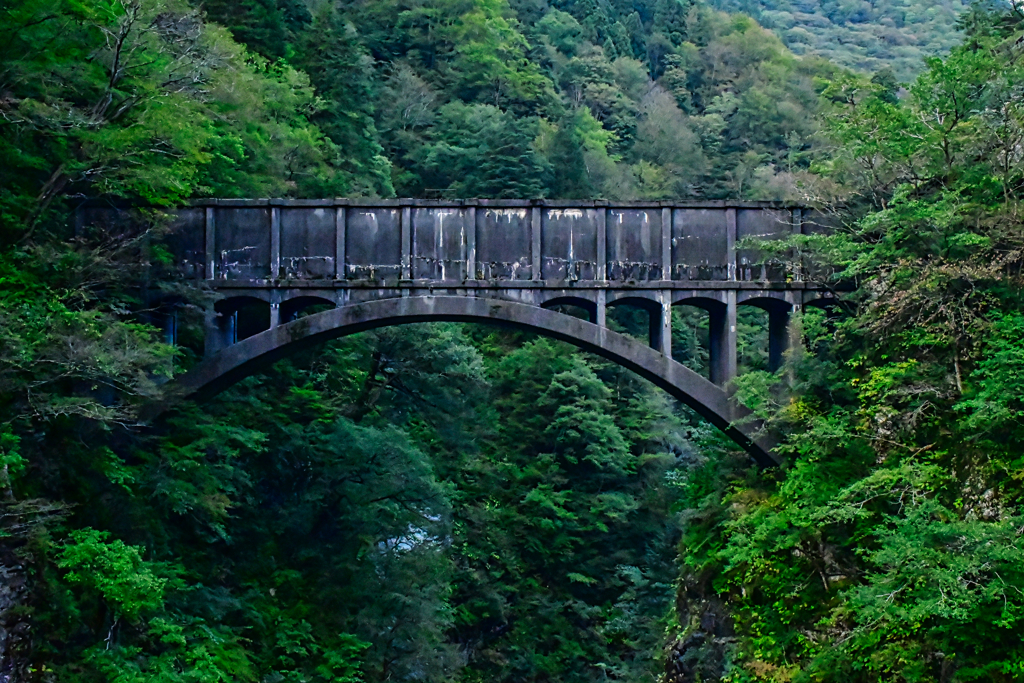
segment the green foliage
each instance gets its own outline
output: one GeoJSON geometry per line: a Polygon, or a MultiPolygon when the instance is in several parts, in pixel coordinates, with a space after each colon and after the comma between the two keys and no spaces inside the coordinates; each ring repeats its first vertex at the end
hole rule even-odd
{"type": "MultiPolygon", "coordinates": [[[[794,23],[778,38],[751,20],[687,0],[488,0],[205,3],[201,9],[171,0],[44,3],[22,0],[2,9],[0,127],[0,569],[11,588],[0,596],[0,667],[18,681],[567,681],[622,680],[1011,681],[1024,676],[1021,646],[1024,319],[1020,314],[1021,77],[1019,12],[978,5],[962,21],[966,41],[945,59],[931,59],[906,92],[898,86],[919,57],[947,48],[951,6],[827,3],[805,7],[814,49],[794,23]],[[764,248],[798,249],[845,292],[845,312],[808,311],[797,319],[806,339],[780,374],[768,372],[764,315],[742,314],[739,396],[786,435],[787,468],[758,474],[714,432],[625,370],[547,340],[453,324],[368,332],[278,364],[202,407],[186,407],[149,431],[139,429],[138,410],[192,355],[159,342],[154,297],[175,297],[186,333],[206,295],[168,277],[151,242],[168,228],[157,208],[201,196],[392,195],[414,196],[817,199],[846,222],[839,232],[764,248]],[[82,197],[145,203],[116,234],[73,234],[66,213],[82,197]],[[885,57],[865,41],[899,42],[923,26],[934,32],[885,57]],[[828,52],[857,69],[891,63],[868,80],[809,55],[828,52]]],[[[708,372],[707,315],[674,313],[673,355],[696,371],[708,372]]],[[[610,326],[641,338],[649,331],[644,312],[615,309],[610,326]]],[[[793,7],[762,3],[759,16],[780,31],[793,7]]]]}
{"type": "Polygon", "coordinates": [[[373,90],[370,77],[370,59],[358,41],[353,27],[344,21],[332,5],[325,5],[313,16],[311,25],[299,35],[297,62],[309,77],[318,94],[325,102],[312,119],[337,147],[340,154],[336,164],[344,170],[344,185],[338,188],[343,194],[375,194],[388,197],[394,193],[390,177],[390,165],[378,140],[373,119],[373,90]]]}
{"type": "Polygon", "coordinates": [[[325,160],[329,151],[321,133],[307,119],[318,106],[305,76],[282,64],[273,65],[245,53],[222,28],[202,23],[196,13],[181,3],[152,0],[100,3],[46,3],[24,0],[4,9],[5,31],[11,36],[1,57],[5,94],[0,151],[0,219],[5,243],[45,221],[63,222],[64,198],[73,193],[103,194],[167,206],[197,195],[239,196],[308,193],[330,185],[333,172],[325,160]]]}
{"type": "Polygon", "coordinates": [[[820,55],[841,66],[869,73],[890,67],[901,81],[908,81],[921,72],[924,58],[945,54],[958,43],[961,37],[957,30],[958,19],[971,3],[960,0],[945,0],[938,2],[922,2],[915,0],[887,0],[870,2],[815,0],[811,2],[796,2],[792,0],[713,0],[712,4],[722,10],[747,13],[764,26],[776,32],[794,53],[820,55]]]}
{"type": "Polygon", "coordinates": [[[167,580],[161,577],[144,561],[138,548],[126,545],[120,540],[109,540],[110,534],[86,528],[73,531],[57,559],[56,567],[69,570],[65,578],[70,584],[82,586],[96,592],[111,606],[118,617],[134,620],[143,612],[150,611],[162,605],[164,590],[167,580]]]}
{"type": "Polygon", "coordinates": [[[1012,45],[1020,33],[1019,15],[1011,13],[972,33],[947,59],[933,59],[904,97],[893,97],[891,79],[843,77],[827,86],[829,132],[837,144],[835,155],[817,169],[840,184],[846,228],[831,237],[796,240],[819,258],[840,268],[834,280],[856,286],[846,297],[847,315],[806,316],[807,347],[792,352],[783,376],[756,373],[740,378],[739,394],[788,433],[789,465],[776,481],[751,482],[706,464],[707,475],[725,495],[727,507],[711,497],[698,504],[698,524],[686,536],[717,529],[705,549],[686,558],[691,572],[712,577],[718,595],[732,604],[741,639],[732,654],[733,680],[908,681],[1012,681],[1021,677],[1022,566],[1019,391],[1021,282],[1020,195],[1024,173],[1015,150],[1022,121],[1017,104],[1022,75],[1012,45]]]}
{"type": "MultiPolygon", "coordinates": [[[[340,16],[350,21],[377,63],[362,70],[376,75],[378,99],[400,106],[374,108],[380,141],[393,165],[392,177],[397,194],[439,196],[603,198],[629,200],[741,196],[778,199],[799,197],[809,163],[818,155],[814,114],[819,106],[813,80],[835,70],[820,60],[795,58],[780,41],[748,19],[733,19],[697,3],[663,0],[600,8],[593,2],[562,2],[553,7],[493,0],[458,0],[425,4],[353,0],[342,4],[340,16]],[[525,168],[523,186],[514,167],[525,168]],[[489,132],[484,121],[501,121],[489,132]]],[[[319,36],[296,54],[299,60],[335,40],[319,36]]],[[[330,95],[329,100],[349,102],[349,95],[330,95]]]]}
{"type": "Polygon", "coordinates": [[[547,161],[536,152],[532,143],[537,123],[528,119],[520,120],[492,105],[468,105],[453,101],[438,111],[432,138],[416,152],[422,163],[422,182],[425,188],[446,188],[445,193],[454,196],[509,198],[536,198],[544,195],[544,180],[549,171],[547,161]]]}

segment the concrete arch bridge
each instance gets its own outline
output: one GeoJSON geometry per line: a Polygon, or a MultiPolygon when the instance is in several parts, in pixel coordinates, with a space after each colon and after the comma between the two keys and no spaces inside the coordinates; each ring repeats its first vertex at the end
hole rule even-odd
{"type": "MultiPolygon", "coordinates": [[[[176,380],[172,391],[183,398],[208,396],[288,353],[325,340],[388,325],[439,320],[492,323],[525,329],[566,341],[630,368],[690,406],[733,439],[763,465],[777,464],[770,442],[753,422],[738,422],[746,413],[732,402],[726,387],[737,370],[736,323],[738,306],[755,306],[768,310],[770,367],[776,370],[789,343],[789,319],[792,311],[829,301],[832,294],[804,280],[802,268],[766,258],[757,251],[736,246],[746,238],[774,239],[826,230],[822,217],[800,206],[755,202],[621,203],[547,201],[299,200],[210,200],[179,210],[167,243],[182,274],[205,282],[221,297],[207,315],[204,362],[176,380]],[[672,307],[693,305],[709,312],[711,379],[704,378],[671,358],[672,307]],[[649,312],[649,344],[607,329],[606,312],[613,306],[633,306],[649,312]],[[585,311],[586,320],[562,312],[564,305],[585,311]],[[322,312],[298,317],[312,306],[321,306],[322,312]]],[[[109,207],[80,210],[79,223],[110,221],[109,207]]],[[[167,319],[169,338],[174,339],[174,317],[167,319]]]]}

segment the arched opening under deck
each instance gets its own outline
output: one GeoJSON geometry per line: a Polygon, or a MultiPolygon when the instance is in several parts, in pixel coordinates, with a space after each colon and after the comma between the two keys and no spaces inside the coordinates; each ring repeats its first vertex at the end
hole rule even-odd
{"type": "MultiPolygon", "coordinates": [[[[206,399],[265,366],[296,351],[325,341],[376,328],[409,323],[438,321],[486,323],[522,329],[564,341],[613,361],[635,372],[687,405],[722,431],[763,466],[777,465],[778,461],[772,452],[773,444],[746,410],[734,405],[726,391],[656,349],[628,336],[574,317],[540,307],[501,299],[449,296],[418,296],[384,299],[347,305],[307,316],[242,339],[212,355],[190,371],[174,380],[167,390],[168,403],[179,399],[206,399]]],[[[166,408],[165,404],[153,408],[154,415],[166,408]]]]}

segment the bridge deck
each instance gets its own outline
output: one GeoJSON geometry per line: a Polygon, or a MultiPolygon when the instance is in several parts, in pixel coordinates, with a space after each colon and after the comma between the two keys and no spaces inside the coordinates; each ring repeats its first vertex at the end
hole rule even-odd
{"type": "MultiPolygon", "coordinates": [[[[751,304],[769,310],[770,364],[778,367],[788,340],[787,322],[791,311],[831,295],[806,279],[799,257],[792,253],[772,258],[750,244],[829,230],[824,216],[804,207],[771,202],[640,202],[622,203],[534,200],[337,200],[206,200],[179,210],[166,243],[182,276],[202,280],[225,297],[211,318],[205,344],[210,355],[258,330],[238,319],[248,302],[261,302],[269,308],[264,330],[292,320],[304,306],[320,302],[340,306],[387,298],[432,295],[494,298],[547,307],[570,303],[585,310],[594,324],[604,327],[607,307],[628,303],[650,311],[650,345],[671,355],[671,306],[692,304],[710,311],[712,381],[724,386],[736,373],[736,307],[751,304]]],[[[93,205],[78,212],[79,223],[118,221],[117,210],[93,205]]]]}
{"type": "MultiPolygon", "coordinates": [[[[805,207],[763,202],[620,203],[547,201],[297,200],[209,200],[178,210],[165,243],[181,276],[200,280],[223,297],[207,314],[206,361],[178,381],[180,388],[216,387],[304,343],[383,325],[426,320],[475,320],[518,326],[570,341],[629,366],[691,405],[764,462],[769,449],[751,424],[739,429],[732,422],[744,411],[731,405],[726,387],[737,371],[737,306],[755,305],[769,312],[769,366],[779,368],[791,334],[790,312],[831,296],[806,278],[799,254],[785,253],[771,257],[755,243],[829,230],[826,219],[805,207]],[[694,305],[709,311],[710,383],[672,359],[672,306],[694,305]],[[606,329],[606,309],[619,305],[632,305],[649,311],[651,349],[606,329]],[[548,310],[569,304],[585,311],[590,324],[548,310]],[[330,310],[296,321],[300,311],[324,303],[330,310]]],[[[78,224],[114,224],[134,216],[109,207],[86,206],[77,213],[78,224]]],[[[173,340],[175,313],[168,307],[165,318],[173,340]]]]}

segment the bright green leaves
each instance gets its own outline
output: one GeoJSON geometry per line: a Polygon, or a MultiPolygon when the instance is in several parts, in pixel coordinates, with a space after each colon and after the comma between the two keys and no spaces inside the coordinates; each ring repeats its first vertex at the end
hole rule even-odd
{"type": "Polygon", "coordinates": [[[19,451],[20,436],[13,432],[9,425],[4,425],[0,430],[0,487],[4,496],[9,499],[13,499],[12,479],[24,469],[26,462],[19,451]]]}
{"type": "MultiPolygon", "coordinates": [[[[1006,444],[1020,443],[1024,438],[1024,370],[1024,319],[1018,312],[1003,314],[993,322],[990,335],[983,346],[984,356],[973,373],[964,379],[967,387],[963,400],[955,406],[958,418],[963,421],[963,429],[970,440],[990,453],[995,465],[1016,482],[1024,481],[1024,459],[1016,449],[1007,448],[1006,444]]],[[[1006,491],[1019,502],[1022,498],[1016,487],[1007,482],[1006,491]]]]}
{"type": "Polygon", "coordinates": [[[141,548],[126,545],[120,540],[110,540],[110,534],[92,529],[80,529],[71,533],[57,560],[57,567],[69,570],[65,578],[71,583],[82,586],[99,594],[111,607],[117,616],[132,621],[142,614],[162,607],[167,578],[159,575],[155,565],[143,560],[141,548]]]}
{"type": "Polygon", "coordinates": [[[47,214],[69,193],[105,194],[162,206],[174,205],[199,194],[262,196],[306,192],[331,178],[322,134],[308,123],[308,115],[318,106],[306,78],[284,65],[271,66],[245,53],[220,27],[204,24],[193,10],[176,0],[136,0],[106,3],[87,8],[63,0],[55,4],[23,0],[4,15],[13,41],[3,55],[5,79],[9,85],[12,116],[6,116],[0,150],[4,191],[0,198],[6,240],[43,219],[61,221],[61,213],[47,214]]]}
{"type": "Polygon", "coordinates": [[[571,57],[583,42],[583,28],[572,15],[555,9],[548,11],[536,27],[537,32],[547,37],[554,48],[571,57]]]}
{"type": "Polygon", "coordinates": [[[743,376],[737,393],[787,427],[791,462],[782,481],[764,485],[736,482],[724,510],[705,502],[705,514],[723,525],[701,567],[715,572],[718,590],[737,604],[736,619],[745,638],[740,647],[747,674],[759,680],[878,681],[1013,680],[1021,662],[1019,632],[1024,608],[1020,471],[1022,348],[1019,205],[1024,167],[1006,145],[1021,130],[1016,93],[1024,79],[997,39],[983,32],[945,58],[933,61],[904,97],[894,97],[892,78],[836,79],[823,92],[834,104],[826,123],[838,146],[834,159],[818,168],[831,181],[847,184],[854,230],[798,243],[842,266],[836,278],[856,287],[847,297],[848,311],[809,317],[807,347],[790,356],[786,381],[771,385],[769,376],[743,376]]]}

